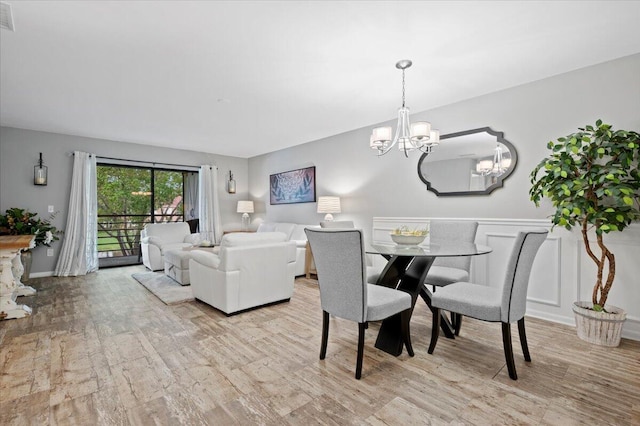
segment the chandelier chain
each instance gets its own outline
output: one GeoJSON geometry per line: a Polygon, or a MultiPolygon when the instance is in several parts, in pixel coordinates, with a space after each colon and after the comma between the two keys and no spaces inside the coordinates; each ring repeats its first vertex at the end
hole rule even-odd
{"type": "Polygon", "coordinates": [[[405,70],[411,66],[412,62],[407,59],[396,62],[396,68],[402,70],[402,106],[398,111],[398,122],[396,132],[394,137],[392,127],[388,126],[377,127],[373,129],[372,133],[369,139],[369,147],[376,150],[379,156],[383,155],[389,152],[392,147],[396,146],[408,157],[409,151],[418,150],[427,153],[431,152],[433,147],[439,144],[439,130],[431,130],[431,124],[425,121],[410,122],[409,110],[406,106],[406,77],[405,70]]]}
{"type": "Polygon", "coordinates": [[[404,109],[405,105],[405,69],[402,69],[402,106],[404,109]]]}

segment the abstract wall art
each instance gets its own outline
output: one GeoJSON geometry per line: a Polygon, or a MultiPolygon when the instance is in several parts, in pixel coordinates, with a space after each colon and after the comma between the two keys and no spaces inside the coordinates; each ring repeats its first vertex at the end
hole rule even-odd
{"type": "Polygon", "coordinates": [[[304,203],[316,201],[315,186],[315,166],[301,169],[278,173],[270,175],[270,205],[283,204],[304,203]]]}

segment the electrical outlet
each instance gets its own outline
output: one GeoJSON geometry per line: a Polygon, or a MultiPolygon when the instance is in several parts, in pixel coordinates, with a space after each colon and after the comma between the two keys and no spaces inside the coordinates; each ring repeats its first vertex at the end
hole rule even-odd
{"type": "Polygon", "coordinates": [[[50,213],[54,213],[55,209],[54,211],[54,207],[53,205],[49,205],[48,208],[48,212],[50,213]]]}
{"type": "Polygon", "coordinates": [[[54,254],[54,250],[52,248],[48,248],[50,249],[47,249],[47,257],[52,257],[54,254]]]}

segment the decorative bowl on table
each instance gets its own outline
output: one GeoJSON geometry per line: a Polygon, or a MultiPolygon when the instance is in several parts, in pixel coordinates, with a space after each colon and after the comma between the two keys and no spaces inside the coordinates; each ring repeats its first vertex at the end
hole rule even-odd
{"type": "Polygon", "coordinates": [[[425,239],[428,233],[427,229],[409,231],[405,226],[400,228],[396,229],[390,233],[391,238],[393,242],[399,245],[414,246],[421,244],[425,239]]]}

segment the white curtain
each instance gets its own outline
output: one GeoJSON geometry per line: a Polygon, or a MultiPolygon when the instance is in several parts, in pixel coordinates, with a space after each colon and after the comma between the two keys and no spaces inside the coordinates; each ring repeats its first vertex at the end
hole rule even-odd
{"type": "Polygon", "coordinates": [[[184,182],[184,192],[185,196],[184,205],[184,210],[185,220],[197,219],[199,214],[198,207],[198,195],[199,175],[195,173],[185,173],[184,182]]]}
{"type": "Polygon", "coordinates": [[[198,195],[199,199],[199,225],[200,239],[219,243],[222,237],[222,232],[218,196],[218,166],[204,165],[200,167],[198,195]]]}
{"type": "Polygon", "coordinates": [[[96,169],[96,155],[75,151],[71,190],[67,220],[61,252],[56,267],[54,275],[59,276],[74,276],[85,275],[98,269],[97,234],[97,192],[96,169]]]}

